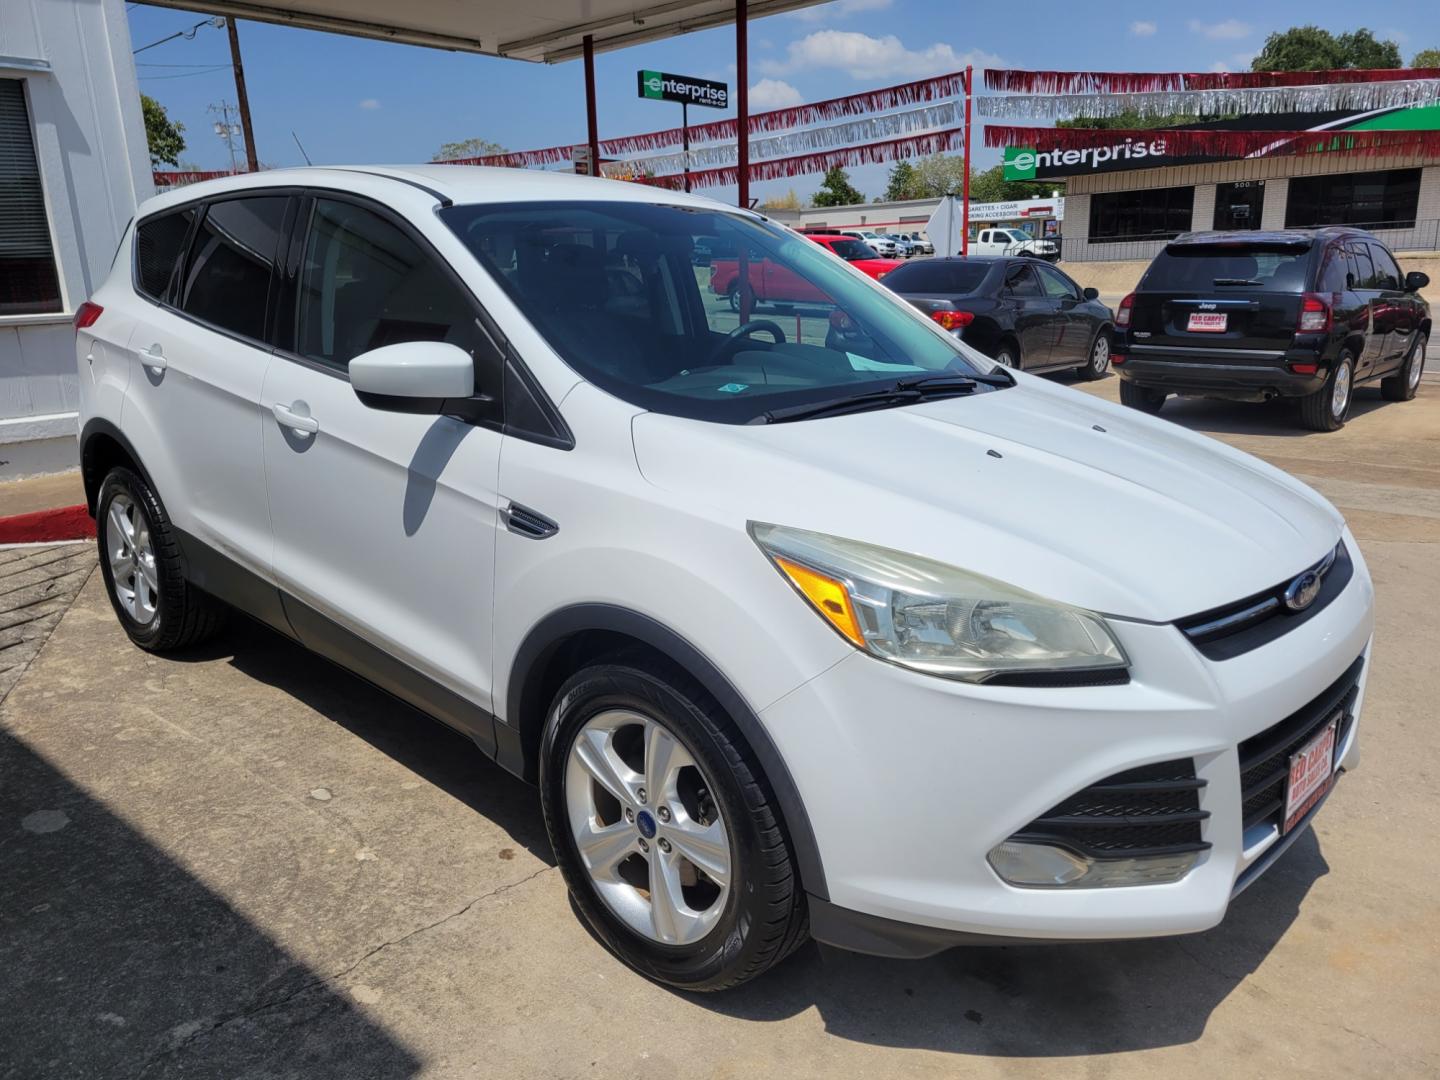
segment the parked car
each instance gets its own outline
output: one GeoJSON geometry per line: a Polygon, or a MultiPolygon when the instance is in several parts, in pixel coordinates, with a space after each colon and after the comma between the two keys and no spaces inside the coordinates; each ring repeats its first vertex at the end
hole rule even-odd
{"type": "Polygon", "coordinates": [[[1054,266],[1028,258],[942,257],[902,266],[886,277],[885,285],[973,347],[1005,366],[1037,371],[1076,368],[1085,379],[1100,379],[1109,371],[1113,316],[1093,288],[1082,288],[1054,266]]]}
{"type": "Polygon", "coordinates": [[[1123,403],[1147,412],[1158,413],[1170,393],[1245,401],[1263,401],[1280,397],[1297,398],[1302,425],[1313,430],[1334,431],[1346,423],[1356,386],[1378,382],[1385,400],[1404,401],[1416,396],[1432,324],[1429,307],[1418,291],[1430,283],[1423,271],[1403,274],[1393,254],[1379,239],[1360,229],[1334,227],[1317,229],[1194,233],[1176,238],[1154,259],[1133,293],[1123,299],[1118,310],[1115,355],[1123,403]]]}
{"type": "MultiPolygon", "coordinates": [[[[825,303],[829,300],[824,292],[806,279],[771,259],[765,258],[748,262],[748,273],[754,301],[777,303],[825,303]]],[[[878,280],[903,264],[900,260],[880,258],[867,244],[847,235],[805,234],[806,238],[837,255],[865,274],[878,280]]],[[[740,273],[738,258],[717,259],[712,265],[710,287],[713,294],[726,297],[732,311],[741,310],[740,273]]]]}
{"type": "Polygon", "coordinates": [[[1357,543],[1331,504],[1288,475],[1234,449],[988,360],[877,284],[759,215],[691,195],[557,173],[422,166],[275,170],[192,185],[145,201],[122,238],[112,271],[75,314],[82,478],[97,528],[102,579],[123,632],[152,653],[194,648],[237,608],[462,732],[509,771],[539,785],[545,825],[576,909],[602,944],[647,978],[693,991],[729,987],[766,971],[809,937],[873,954],[915,957],[974,940],[1145,938],[1202,931],[1307,828],[1354,752],[1371,649],[1373,589],[1357,543]],[[702,237],[755,253],[822,292],[862,343],[839,349],[788,340],[784,326],[705,305],[690,259],[702,237]],[[636,294],[609,295],[615,269],[639,279],[636,294]]]}
{"type": "Polygon", "coordinates": [[[974,241],[970,243],[968,253],[974,255],[1014,256],[1028,255],[1049,260],[1058,259],[1059,245],[1052,240],[1037,239],[1017,228],[984,228],[979,230],[974,241]]]}
{"type": "Polygon", "coordinates": [[[887,238],[893,241],[896,245],[897,257],[906,259],[910,259],[915,252],[914,244],[906,237],[901,234],[885,234],[887,238]]]}
{"type": "Polygon", "coordinates": [[[897,257],[898,251],[898,245],[888,237],[873,231],[849,230],[840,230],[840,235],[846,235],[862,241],[870,246],[882,257],[891,258],[897,257]]]}
{"type": "Polygon", "coordinates": [[[912,232],[909,236],[917,254],[933,255],[935,251],[933,243],[917,232],[912,232]]]}

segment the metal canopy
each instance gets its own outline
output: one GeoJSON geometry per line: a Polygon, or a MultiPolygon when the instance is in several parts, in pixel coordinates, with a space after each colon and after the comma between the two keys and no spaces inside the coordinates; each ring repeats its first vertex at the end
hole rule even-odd
{"type": "MultiPolygon", "coordinates": [[[[586,35],[592,36],[595,51],[606,51],[734,22],[736,0],[491,0],[145,0],[152,5],[451,50],[480,53],[522,60],[553,63],[580,57],[586,35]]],[[[824,0],[749,0],[748,12],[751,19],[811,6],[824,0]]]]}

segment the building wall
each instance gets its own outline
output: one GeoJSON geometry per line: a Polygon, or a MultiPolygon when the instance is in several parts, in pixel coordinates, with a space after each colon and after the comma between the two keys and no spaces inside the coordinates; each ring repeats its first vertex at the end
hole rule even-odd
{"type": "Polygon", "coordinates": [[[1398,250],[1440,250],[1440,158],[1407,156],[1355,157],[1317,155],[1305,158],[1289,157],[1247,159],[1070,177],[1067,185],[1064,259],[1075,262],[1150,259],[1163,247],[1164,241],[1139,241],[1097,244],[1089,243],[1090,196],[1097,193],[1188,186],[1196,188],[1191,228],[1200,231],[1212,229],[1217,184],[1262,179],[1266,181],[1261,223],[1263,228],[1284,228],[1290,177],[1422,167],[1416,228],[1404,230],[1377,230],[1375,234],[1398,250]]]}
{"type": "MultiPolygon", "coordinates": [[[[0,444],[74,436],[77,389],[72,314],[108,272],[119,239],[137,204],[154,192],[124,0],[0,0],[0,77],[23,80],[64,305],[61,314],[0,316],[0,444]]],[[[17,448],[9,445],[0,454],[12,462],[0,475],[16,473],[17,448]]]]}

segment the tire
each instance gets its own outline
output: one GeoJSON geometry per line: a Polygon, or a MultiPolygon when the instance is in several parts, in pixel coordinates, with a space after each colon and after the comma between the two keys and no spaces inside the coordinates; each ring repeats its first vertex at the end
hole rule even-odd
{"type": "Polygon", "coordinates": [[[1123,405],[1153,415],[1160,413],[1168,395],[1163,391],[1141,386],[1123,378],[1120,383],[1120,400],[1123,405]]]}
{"type": "Polygon", "coordinates": [[[1021,355],[1018,345],[1012,341],[1006,340],[999,345],[993,358],[1001,366],[1017,369],[1021,366],[1021,355]]]}
{"type": "Polygon", "coordinates": [[[738,285],[732,285],[726,293],[726,298],[731,310],[737,313],[740,311],[740,295],[738,285]]]}
{"type": "Polygon", "coordinates": [[[1100,329],[1091,345],[1088,362],[1077,369],[1081,379],[1092,381],[1104,378],[1109,373],[1110,363],[1110,339],[1108,329],[1100,329]]]}
{"type": "Polygon", "coordinates": [[[1353,389],[1354,363],[1352,354],[1347,350],[1341,352],[1323,386],[1318,390],[1300,399],[1300,417],[1303,426],[1312,430],[1324,432],[1333,432],[1344,426],[1353,401],[1353,389]]]}
{"type": "Polygon", "coordinates": [[[699,685],[676,668],[644,656],[621,656],[577,672],[560,688],[548,717],[541,748],[540,785],[546,828],[575,906],[601,942],[626,965],[656,982],[691,991],[713,991],[735,987],[778,964],[808,938],[808,913],[787,840],[759,766],[730,719],[699,685]],[[670,753],[656,755],[677,765],[664,773],[671,781],[647,780],[646,766],[654,760],[644,747],[664,745],[663,735],[673,740],[670,753]],[[657,907],[655,896],[684,888],[682,914],[673,906],[657,907]],[[685,857],[684,847],[711,861],[712,880],[685,857]],[[590,835],[591,860],[581,856],[579,836],[598,826],[605,836],[590,835]],[[626,795],[624,802],[606,793],[617,785],[626,795]],[[705,850],[691,846],[700,835],[709,838],[705,850]],[[714,859],[725,850],[728,869],[714,859]],[[598,860],[611,869],[589,869],[598,860]]]}
{"type": "Polygon", "coordinates": [[[192,647],[215,635],[226,621],[228,608],[192,586],[185,577],[178,541],[160,499],[141,476],[128,469],[116,467],[103,479],[97,499],[97,543],[102,577],[117,617],[133,643],[145,650],[158,653],[192,647]]]}
{"type": "Polygon", "coordinates": [[[1393,375],[1382,379],[1380,387],[1383,398],[1388,401],[1406,401],[1415,398],[1423,371],[1428,338],[1422,331],[1417,336],[1400,369],[1393,375]]]}

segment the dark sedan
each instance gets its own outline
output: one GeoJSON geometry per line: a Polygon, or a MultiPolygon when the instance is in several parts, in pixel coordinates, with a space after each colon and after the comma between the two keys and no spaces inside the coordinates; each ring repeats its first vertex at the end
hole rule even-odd
{"type": "Polygon", "coordinates": [[[966,343],[1003,364],[1033,372],[1077,368],[1083,378],[1098,379],[1108,373],[1113,316],[1092,287],[1083,289],[1058,268],[1035,259],[1020,257],[944,257],[901,266],[885,276],[883,283],[946,329],[958,334],[966,343]]]}

